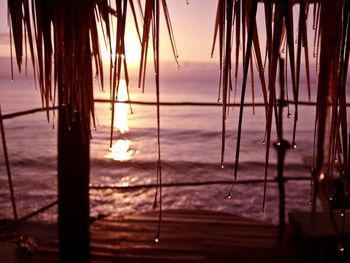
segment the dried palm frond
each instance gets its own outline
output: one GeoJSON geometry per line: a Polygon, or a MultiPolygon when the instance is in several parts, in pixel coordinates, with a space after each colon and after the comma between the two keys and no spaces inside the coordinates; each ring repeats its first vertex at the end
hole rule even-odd
{"type": "MultiPolygon", "coordinates": [[[[145,0],[143,34],[141,44],[141,53],[139,77],[139,86],[144,92],[146,71],[146,70],[149,40],[151,37],[152,42],[154,61],[154,70],[156,91],[157,111],[157,165],[156,192],[153,206],[156,208],[158,204],[158,196],[159,198],[159,213],[158,230],[154,240],[159,243],[162,214],[162,175],[160,141],[160,98],[159,63],[160,27],[160,0],[145,0]]],[[[163,9],[166,23],[175,60],[179,68],[178,60],[178,56],[173,32],[166,0],[162,0],[163,9]]]]}
{"type": "MultiPolygon", "coordinates": [[[[340,176],[344,182],[344,193],[349,192],[349,133],[346,104],[346,86],[350,48],[350,3],[346,0],[333,1],[329,0],[218,0],[218,5],[214,29],[213,52],[218,37],[219,47],[220,71],[219,96],[222,101],[222,132],[221,165],[224,165],[226,126],[232,83],[231,73],[233,48],[235,56],[235,76],[236,84],[239,68],[240,48],[243,54],[243,69],[234,172],[234,182],[237,179],[246,86],[249,74],[253,77],[253,62],[257,65],[265,105],[266,125],[265,178],[263,208],[265,207],[266,187],[273,120],[275,120],[277,135],[277,144],[281,139],[276,94],[276,84],[277,64],[284,41],[288,58],[295,110],[292,134],[292,144],[295,149],[298,118],[299,94],[302,48],[304,48],[305,65],[309,99],[310,95],[309,51],[308,42],[307,21],[310,17],[309,9],[313,8],[312,16],[315,33],[313,43],[313,53],[316,58],[316,70],[318,74],[317,101],[315,116],[315,139],[314,178],[316,183],[324,172],[330,179],[331,185],[335,167],[333,163],[337,159],[340,176]],[[259,2],[263,2],[265,15],[266,47],[265,62],[262,57],[260,38],[262,29],[256,25],[256,15],[259,2]],[[299,5],[297,44],[295,49],[294,34],[293,8],[295,4],[299,5]]],[[[70,122],[74,121],[74,116],[80,116],[85,127],[89,127],[91,117],[94,123],[94,111],[92,85],[93,63],[103,85],[103,69],[97,31],[98,24],[103,20],[105,38],[111,52],[112,32],[110,25],[111,16],[116,17],[115,55],[110,73],[111,100],[113,105],[122,73],[128,84],[129,80],[126,64],[124,35],[126,30],[127,7],[129,3],[135,21],[137,21],[133,0],[116,0],[114,9],[107,0],[70,1],[38,0],[9,0],[10,34],[13,41],[17,65],[21,72],[23,65],[23,54],[28,46],[43,105],[48,109],[51,104],[56,104],[56,90],[58,86],[58,105],[64,108],[70,122]]],[[[160,115],[159,100],[160,87],[159,78],[159,49],[160,5],[162,4],[173,53],[176,61],[178,57],[168,7],[165,0],[146,0],[143,14],[143,28],[142,37],[137,26],[137,30],[141,43],[141,53],[139,77],[139,85],[144,91],[148,49],[151,39],[153,49],[157,104],[157,140],[158,144],[157,183],[160,187],[156,189],[155,205],[159,197],[161,203],[160,115]]],[[[114,119],[114,107],[112,107],[112,128],[114,119]]],[[[141,1],[137,0],[137,5],[141,7],[141,1]]],[[[111,129],[111,142],[114,135],[111,129]]],[[[348,196],[344,195],[344,204],[348,196]]]]}
{"type": "MultiPolygon", "coordinates": [[[[304,48],[306,83],[309,100],[311,96],[310,71],[307,22],[309,16],[309,9],[313,7],[313,27],[315,31],[314,44],[314,54],[316,58],[316,69],[319,74],[317,97],[315,145],[316,160],[314,164],[316,173],[320,174],[324,162],[331,164],[334,159],[342,163],[341,175],[349,180],[347,164],[348,157],[347,140],[348,128],[346,108],[346,80],[349,58],[349,3],[343,0],[336,3],[334,9],[338,10],[331,25],[326,28],[334,33],[324,33],[324,25],[329,17],[330,13],[325,6],[333,5],[327,0],[274,1],[270,0],[258,1],[240,1],[219,0],[216,16],[212,52],[219,37],[220,75],[219,94],[223,102],[221,165],[223,166],[225,147],[225,140],[228,98],[230,89],[230,73],[232,42],[228,41],[232,38],[232,32],[236,32],[236,68],[235,73],[237,77],[240,42],[242,42],[243,62],[243,80],[241,94],[241,104],[238,124],[234,176],[234,181],[236,180],[240,150],[241,129],[243,116],[243,107],[248,69],[254,52],[266,110],[266,128],[265,179],[267,179],[272,126],[274,118],[276,125],[277,144],[282,138],[278,137],[280,133],[275,84],[276,80],[277,64],[283,43],[286,45],[286,55],[289,61],[290,78],[292,83],[293,99],[295,108],[292,135],[292,146],[296,149],[296,135],[298,119],[299,94],[302,48],[304,48]],[[265,62],[263,62],[260,49],[259,34],[262,30],[254,25],[256,21],[254,10],[257,2],[263,2],[264,6],[266,29],[266,49],[265,62]],[[294,4],[299,6],[298,31],[296,45],[294,41],[293,8],[294,4]],[[325,160],[323,151],[325,140],[327,144],[327,160],[325,160]],[[266,87],[264,69],[267,68],[268,85],[266,87]],[[325,132],[326,127],[329,131],[329,136],[326,141],[325,132]],[[328,102],[333,106],[328,109],[328,102]],[[333,34],[333,38],[329,36],[333,34]]],[[[329,164],[327,174],[332,177],[333,166],[329,164]]],[[[265,182],[263,208],[265,205],[266,184],[265,182]]],[[[286,72],[288,67],[285,62],[286,72]]],[[[288,118],[290,116],[288,106],[288,118]]]]}
{"type": "MultiPolygon", "coordinates": [[[[96,72],[100,77],[100,81],[103,86],[103,70],[97,31],[98,19],[103,19],[106,26],[106,34],[110,39],[110,32],[108,18],[110,10],[108,0],[70,1],[8,0],[8,9],[11,25],[11,30],[15,47],[18,69],[22,69],[23,46],[29,46],[35,77],[38,83],[43,105],[48,109],[52,105],[57,104],[61,107],[65,107],[68,115],[72,116],[78,111],[85,126],[89,128],[90,117],[94,121],[92,62],[94,60],[96,72]],[[58,82],[61,86],[59,101],[56,101],[56,88],[58,82]]],[[[73,117],[69,120],[73,122],[73,117]]],[[[47,114],[49,119],[49,110],[47,114]]]]}

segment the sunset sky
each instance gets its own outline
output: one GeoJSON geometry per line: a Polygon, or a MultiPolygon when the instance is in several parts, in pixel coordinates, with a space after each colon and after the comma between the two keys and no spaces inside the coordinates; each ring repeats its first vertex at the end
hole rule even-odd
{"type": "MultiPolygon", "coordinates": [[[[216,11],[217,1],[215,0],[191,0],[189,5],[186,4],[186,0],[167,0],[176,41],[179,53],[180,61],[211,61],[210,55],[216,11]]],[[[9,56],[9,42],[8,40],[9,32],[7,24],[7,0],[0,0],[0,57],[9,56]]],[[[161,54],[160,56],[163,61],[168,61],[173,59],[169,40],[165,23],[162,23],[161,50],[161,54]]],[[[137,43],[135,35],[131,40],[137,43]]],[[[130,9],[128,14],[131,15],[130,9]]],[[[130,31],[134,31],[133,27],[130,31]]],[[[126,41],[130,42],[130,38],[126,41]]],[[[162,12],[161,16],[164,17],[162,12]]]]}
{"type": "MultiPolygon", "coordinates": [[[[193,66],[195,62],[201,62],[201,66],[210,67],[214,70],[210,71],[215,73],[217,77],[219,55],[217,45],[212,59],[210,55],[212,45],[217,5],[218,0],[190,0],[188,5],[186,0],[167,0],[168,5],[179,56],[179,61],[182,69],[189,65],[193,66]]],[[[128,27],[125,38],[126,44],[127,60],[132,60],[129,64],[129,69],[137,71],[139,64],[140,44],[137,37],[130,8],[128,11],[129,18],[128,27]]],[[[10,52],[9,43],[9,31],[7,23],[7,0],[0,0],[0,58],[9,57],[10,52]]],[[[175,64],[168,34],[164,17],[163,10],[161,10],[161,16],[162,20],[161,29],[160,57],[161,61],[166,62],[171,61],[169,69],[173,70],[177,68],[175,64]]],[[[262,11],[263,8],[258,9],[257,20],[258,24],[260,41],[263,47],[265,42],[264,33],[264,19],[262,11]]],[[[9,67],[8,63],[0,63],[0,76],[8,75],[9,67]]],[[[294,13],[295,19],[295,29],[297,26],[297,10],[296,8],[294,13]]],[[[108,62],[108,54],[105,50],[102,55],[108,62]]],[[[147,58],[150,63],[153,61],[151,53],[147,58]]],[[[160,75],[164,76],[165,66],[162,67],[163,73],[160,75]]],[[[309,37],[309,42],[313,40],[313,37],[309,37]]],[[[310,52],[312,49],[312,43],[310,43],[310,52]]],[[[309,28],[312,23],[309,20],[309,28]]],[[[195,74],[191,73],[192,77],[195,74]]],[[[202,74],[199,75],[206,77],[202,74]]],[[[173,74],[178,75],[178,73],[173,74]]]]}

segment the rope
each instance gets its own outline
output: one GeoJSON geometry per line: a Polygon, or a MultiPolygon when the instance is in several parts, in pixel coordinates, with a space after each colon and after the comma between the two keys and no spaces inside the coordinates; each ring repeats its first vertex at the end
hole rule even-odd
{"type": "Polygon", "coordinates": [[[0,226],[0,232],[9,228],[13,226],[15,226],[19,223],[27,220],[49,209],[55,205],[58,204],[58,201],[56,200],[45,206],[36,210],[35,211],[24,216],[13,222],[7,224],[3,226],[0,226]]]}
{"type": "MultiPolygon", "coordinates": [[[[223,105],[222,103],[216,102],[160,102],[159,105],[162,106],[205,106],[222,107],[223,105]]],[[[94,101],[98,103],[120,103],[127,104],[142,105],[153,106],[158,104],[155,102],[143,101],[139,101],[131,100],[121,101],[106,99],[95,99],[94,101]]],[[[257,102],[255,103],[244,103],[243,105],[246,107],[265,107],[265,103],[263,102],[257,102]]],[[[308,106],[316,106],[316,102],[303,101],[299,101],[297,105],[308,106]]],[[[231,107],[235,107],[240,106],[240,103],[229,103],[225,106],[231,107]]],[[[289,104],[297,104],[293,101],[286,101],[282,102],[286,105],[289,104]]],[[[350,102],[345,105],[350,106],[350,102]]]]}
{"type": "Polygon", "coordinates": [[[56,107],[42,108],[36,108],[24,111],[22,111],[6,114],[2,115],[2,119],[9,119],[17,117],[31,114],[44,111],[51,110],[56,110],[58,109],[57,105],[56,107]]]}
{"type": "MultiPolygon", "coordinates": [[[[125,191],[132,190],[136,190],[146,188],[152,188],[156,187],[156,184],[139,184],[137,185],[124,186],[112,185],[90,185],[89,189],[98,190],[102,190],[109,189],[125,191]]],[[[191,182],[169,183],[163,183],[161,187],[180,187],[193,186],[216,185],[223,185],[232,184],[232,180],[220,180],[216,181],[211,181],[191,182]]],[[[256,184],[263,183],[266,181],[263,179],[253,179],[249,180],[241,180],[234,182],[237,184],[256,184]]],[[[285,177],[283,181],[297,181],[310,180],[310,177],[304,176],[300,176],[298,177],[285,177]]],[[[279,181],[275,178],[273,179],[268,179],[267,182],[272,183],[279,181]]]]}
{"type": "MultiPolygon", "coordinates": [[[[214,103],[208,102],[160,102],[159,105],[162,106],[192,106],[215,107],[222,107],[224,104],[215,102],[214,103]]],[[[9,119],[26,115],[49,110],[57,110],[58,106],[54,107],[44,108],[36,108],[24,111],[15,112],[2,115],[2,119],[9,119]]],[[[120,101],[105,99],[95,99],[94,102],[99,103],[117,103],[128,104],[139,105],[152,106],[156,106],[157,104],[156,102],[138,101],[130,100],[124,101],[120,101]]],[[[258,102],[256,103],[245,103],[244,106],[247,107],[263,107],[266,105],[262,102],[258,102]]],[[[299,100],[298,105],[303,106],[316,106],[316,102],[300,101],[299,100]]],[[[230,103],[225,106],[232,107],[236,107],[240,106],[240,103],[230,103]]],[[[284,105],[291,104],[295,104],[295,101],[284,101],[284,105]]],[[[350,103],[347,103],[346,106],[349,107],[350,103]]]]}

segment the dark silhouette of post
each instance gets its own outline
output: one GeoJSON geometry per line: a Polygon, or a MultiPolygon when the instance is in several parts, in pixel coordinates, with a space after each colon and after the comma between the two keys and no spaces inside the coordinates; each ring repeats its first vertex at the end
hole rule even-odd
{"type": "Polygon", "coordinates": [[[291,146],[288,141],[283,139],[283,107],[285,106],[286,102],[284,98],[285,97],[284,86],[285,82],[284,69],[284,60],[280,56],[279,60],[280,84],[280,97],[278,111],[278,139],[276,143],[275,142],[275,147],[277,151],[277,177],[276,179],[278,184],[279,194],[279,225],[278,232],[279,240],[282,241],[284,236],[285,222],[285,189],[284,184],[286,180],[283,175],[284,165],[284,161],[286,152],[291,146]]]}
{"type": "Polygon", "coordinates": [[[89,135],[85,133],[85,128],[83,127],[78,114],[76,114],[74,122],[70,122],[67,116],[65,107],[61,107],[59,111],[58,146],[58,218],[59,240],[59,250],[60,262],[89,262],[89,168],[89,135]],[[81,136],[83,131],[86,136],[81,136]]]}
{"type": "MultiPolygon", "coordinates": [[[[89,116],[84,116],[77,110],[72,98],[64,98],[64,86],[62,82],[64,72],[63,71],[64,64],[61,61],[57,62],[63,66],[58,68],[58,92],[59,102],[58,133],[58,219],[59,245],[59,254],[60,262],[78,262],[83,263],[90,262],[90,245],[89,222],[89,183],[90,161],[90,127],[89,116]]],[[[87,44],[83,60],[87,65],[91,65],[90,49],[87,44]]],[[[92,77],[91,66],[86,66],[84,72],[92,77]]],[[[85,41],[89,41],[87,37],[85,41]]]]}

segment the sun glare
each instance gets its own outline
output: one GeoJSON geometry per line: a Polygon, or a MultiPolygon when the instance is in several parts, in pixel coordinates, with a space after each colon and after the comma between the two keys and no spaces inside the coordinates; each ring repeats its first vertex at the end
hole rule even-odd
{"type": "MultiPolygon", "coordinates": [[[[127,139],[123,139],[121,138],[116,141],[109,150],[109,151],[106,157],[117,161],[126,161],[131,160],[133,155],[135,154],[134,150],[130,150],[130,145],[131,141],[127,139]]],[[[127,104],[123,103],[116,103],[114,107],[115,107],[114,123],[114,128],[118,130],[121,136],[129,131],[128,122],[128,116],[129,108],[127,104]]],[[[124,102],[128,100],[128,96],[126,84],[126,81],[122,79],[119,84],[118,89],[117,102],[124,102]]]]}
{"type": "MultiPolygon", "coordinates": [[[[129,131],[127,116],[128,114],[128,105],[124,103],[116,103],[115,106],[114,127],[122,134],[123,134],[129,131]]],[[[127,91],[126,82],[125,80],[120,80],[119,86],[118,88],[117,101],[120,102],[124,102],[128,100],[128,95],[127,91]]]]}
{"type": "MultiPolygon", "coordinates": [[[[127,63],[128,67],[137,67],[139,64],[139,62],[141,54],[141,49],[140,42],[136,36],[126,35],[125,38],[125,56],[127,63]]],[[[114,61],[115,57],[115,46],[116,45],[112,44],[112,51],[106,46],[104,42],[103,37],[100,37],[100,43],[102,60],[105,65],[109,65],[112,57],[112,61],[114,61]]]]}
{"type": "Polygon", "coordinates": [[[109,153],[108,152],[107,158],[110,158],[117,161],[122,161],[120,162],[131,160],[134,153],[134,151],[129,149],[130,145],[130,140],[126,140],[120,139],[121,140],[117,140],[112,146],[109,153]]]}
{"type": "Polygon", "coordinates": [[[135,67],[139,65],[139,63],[141,55],[141,47],[138,38],[131,37],[126,37],[125,41],[126,49],[126,58],[128,65],[128,66],[135,67]]]}

